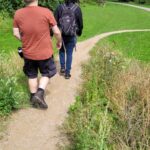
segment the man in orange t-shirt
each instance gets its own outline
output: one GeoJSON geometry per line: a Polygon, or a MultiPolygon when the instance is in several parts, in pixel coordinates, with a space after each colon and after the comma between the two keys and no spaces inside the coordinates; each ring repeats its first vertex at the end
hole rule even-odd
{"type": "Polygon", "coordinates": [[[56,67],[54,61],[52,57],[53,53],[52,44],[50,37],[50,28],[51,28],[56,38],[57,42],[57,48],[60,49],[62,45],[61,33],[60,32],[57,26],[57,24],[52,13],[49,9],[41,7],[38,6],[38,0],[24,0],[25,4],[26,2],[26,7],[21,9],[17,10],[14,17],[13,27],[13,31],[14,35],[17,39],[21,40],[24,60],[24,65],[23,69],[28,78],[29,87],[31,94],[31,99],[30,99],[33,106],[42,108],[46,109],[48,107],[44,99],[44,92],[49,81],[49,78],[55,75],[56,73],[56,67]],[[39,82],[38,81],[38,70],[40,71],[41,75],[39,82]]]}

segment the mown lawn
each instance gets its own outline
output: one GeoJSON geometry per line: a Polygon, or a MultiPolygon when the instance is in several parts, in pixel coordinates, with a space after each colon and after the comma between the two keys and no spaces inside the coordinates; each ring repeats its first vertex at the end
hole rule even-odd
{"type": "Polygon", "coordinates": [[[143,10],[138,10],[140,9],[125,6],[117,5],[109,3],[107,3],[105,7],[101,7],[93,5],[85,5],[85,7],[82,6],[83,13],[84,19],[84,30],[83,35],[81,38],[82,40],[90,37],[100,33],[118,30],[127,29],[140,29],[149,28],[150,26],[149,17],[150,19],[150,13],[143,10]]]}
{"type": "Polygon", "coordinates": [[[103,39],[100,43],[100,45],[104,45],[106,44],[113,48],[114,49],[123,53],[123,55],[127,57],[136,59],[147,62],[150,62],[150,41],[149,43],[150,36],[150,32],[135,32],[133,33],[125,33],[113,35],[107,38],[103,39]]]}

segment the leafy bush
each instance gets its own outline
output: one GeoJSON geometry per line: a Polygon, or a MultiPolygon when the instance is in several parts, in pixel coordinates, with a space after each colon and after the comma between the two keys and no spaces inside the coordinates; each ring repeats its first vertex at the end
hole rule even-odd
{"type": "Polygon", "coordinates": [[[17,91],[16,90],[17,85],[16,78],[7,78],[3,79],[0,79],[0,86],[1,84],[0,89],[0,114],[1,116],[6,115],[8,115],[13,109],[17,109],[19,106],[18,99],[21,98],[21,93],[20,93],[17,91]]]}
{"type": "MultiPolygon", "coordinates": [[[[11,15],[13,15],[14,11],[25,6],[25,3],[24,5],[23,0],[0,0],[0,5],[1,3],[0,8],[0,12],[6,11],[7,12],[11,15]]],[[[46,7],[52,10],[56,10],[55,9],[59,3],[59,0],[39,0],[39,5],[45,7],[46,7]]]]}
{"type": "Polygon", "coordinates": [[[2,11],[6,11],[7,12],[11,15],[13,15],[14,11],[18,9],[19,8],[23,7],[24,5],[23,1],[21,0],[0,0],[0,5],[1,3],[0,8],[0,13],[2,11]]]}
{"type": "Polygon", "coordinates": [[[146,0],[144,1],[148,4],[150,4],[150,0],[146,0]]]}

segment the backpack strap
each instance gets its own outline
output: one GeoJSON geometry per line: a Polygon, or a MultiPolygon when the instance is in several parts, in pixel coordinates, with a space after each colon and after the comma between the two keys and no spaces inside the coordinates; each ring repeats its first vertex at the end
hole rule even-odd
{"type": "Polygon", "coordinates": [[[65,10],[67,9],[67,7],[65,3],[63,4],[62,5],[62,9],[65,10]]]}
{"type": "Polygon", "coordinates": [[[73,4],[73,5],[70,9],[74,12],[78,6],[75,4],[73,4]]]}
{"type": "Polygon", "coordinates": [[[74,12],[78,6],[79,5],[73,4],[72,7],[68,7],[65,3],[63,4],[62,5],[62,9],[65,10],[69,8],[74,12]]]}

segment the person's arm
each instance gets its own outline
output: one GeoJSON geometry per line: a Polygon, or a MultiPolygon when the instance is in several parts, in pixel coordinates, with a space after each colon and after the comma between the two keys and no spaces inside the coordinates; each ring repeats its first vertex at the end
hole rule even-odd
{"type": "Polygon", "coordinates": [[[60,49],[62,45],[62,40],[61,33],[57,25],[57,23],[51,11],[50,12],[49,10],[47,15],[50,26],[50,27],[52,30],[55,37],[57,41],[57,44],[56,42],[57,46],[56,44],[57,48],[60,49]]]}
{"type": "Polygon", "coordinates": [[[19,30],[19,28],[13,28],[13,35],[19,40],[21,40],[21,36],[19,30]]]}
{"type": "Polygon", "coordinates": [[[83,21],[82,12],[80,7],[79,6],[76,10],[75,15],[76,13],[76,19],[78,28],[77,31],[77,35],[80,36],[81,36],[83,27],[83,21]]]}
{"type": "Polygon", "coordinates": [[[61,10],[61,5],[59,5],[56,9],[54,13],[54,16],[57,22],[57,23],[59,27],[59,21],[61,10]]]}
{"type": "Polygon", "coordinates": [[[57,43],[57,47],[59,50],[62,46],[62,40],[61,33],[57,25],[56,25],[52,27],[52,30],[57,41],[57,42],[56,45],[57,43]]]}
{"type": "Polygon", "coordinates": [[[17,16],[17,11],[14,16],[13,23],[13,35],[19,40],[21,40],[21,37],[19,29],[18,21],[17,16]]]}

